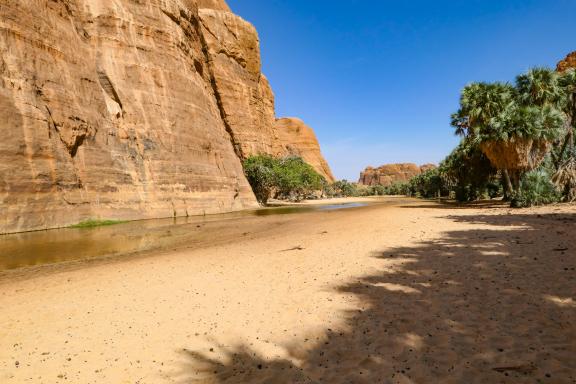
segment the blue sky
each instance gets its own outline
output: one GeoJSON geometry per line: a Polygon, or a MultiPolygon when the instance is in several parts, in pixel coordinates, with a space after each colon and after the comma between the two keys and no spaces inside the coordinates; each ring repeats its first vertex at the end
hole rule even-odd
{"type": "Polygon", "coordinates": [[[436,163],[443,159],[457,143],[449,123],[449,115],[458,108],[459,91],[470,81],[513,81],[515,75],[533,66],[553,66],[569,52],[576,50],[576,0],[279,0],[227,0],[234,12],[255,25],[260,35],[263,69],[275,91],[277,116],[298,116],[316,130],[322,149],[337,178],[356,180],[364,166],[395,162],[436,163]]]}

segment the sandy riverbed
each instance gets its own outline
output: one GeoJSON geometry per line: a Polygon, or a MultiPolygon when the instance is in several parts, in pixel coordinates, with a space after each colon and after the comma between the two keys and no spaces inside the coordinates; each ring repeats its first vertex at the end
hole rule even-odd
{"type": "Polygon", "coordinates": [[[513,210],[500,206],[462,208],[429,202],[400,200],[395,204],[291,215],[240,218],[213,244],[103,262],[10,273],[0,278],[0,383],[494,383],[572,383],[576,381],[576,206],[555,206],[526,210],[513,210]]]}

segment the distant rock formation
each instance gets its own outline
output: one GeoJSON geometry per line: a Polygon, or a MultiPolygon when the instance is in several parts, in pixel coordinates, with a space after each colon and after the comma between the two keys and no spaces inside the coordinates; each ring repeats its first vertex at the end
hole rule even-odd
{"type": "Polygon", "coordinates": [[[388,164],[375,168],[368,166],[360,175],[359,184],[370,186],[380,185],[385,186],[390,186],[397,183],[403,183],[408,181],[413,177],[418,175],[428,170],[436,168],[436,165],[432,164],[426,164],[421,166],[411,163],[400,163],[396,164],[388,164]]]}
{"type": "Polygon", "coordinates": [[[565,59],[561,60],[557,65],[557,71],[561,72],[565,71],[570,68],[576,68],[576,51],[575,51],[568,54],[565,59]]]}
{"type": "Polygon", "coordinates": [[[129,0],[3,0],[0,5],[0,196],[0,233],[42,229],[69,225],[88,218],[135,219],[227,212],[258,206],[244,175],[240,161],[251,155],[261,153],[280,155],[299,153],[324,175],[331,175],[313,135],[306,131],[277,130],[273,92],[261,72],[258,34],[253,26],[234,14],[223,0],[151,0],[146,2],[129,0]]]}

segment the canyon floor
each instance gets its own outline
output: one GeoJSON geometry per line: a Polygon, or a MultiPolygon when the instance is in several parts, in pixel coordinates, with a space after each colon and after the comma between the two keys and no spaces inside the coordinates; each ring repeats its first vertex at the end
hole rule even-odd
{"type": "Polygon", "coordinates": [[[512,210],[499,203],[483,203],[467,207],[401,198],[387,198],[387,204],[298,214],[238,218],[218,229],[219,235],[213,242],[121,258],[5,272],[0,277],[0,383],[21,383],[465,383],[576,383],[576,206],[562,205],[531,209],[512,210]]]}

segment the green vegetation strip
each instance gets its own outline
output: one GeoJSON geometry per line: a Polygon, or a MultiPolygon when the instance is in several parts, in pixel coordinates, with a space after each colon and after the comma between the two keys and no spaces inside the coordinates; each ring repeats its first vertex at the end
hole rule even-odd
{"type": "Polygon", "coordinates": [[[127,221],[117,220],[103,220],[89,219],[76,224],[70,226],[70,228],[91,228],[103,226],[109,226],[124,223],[127,221]]]}

